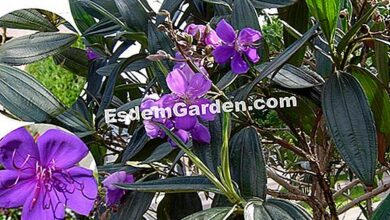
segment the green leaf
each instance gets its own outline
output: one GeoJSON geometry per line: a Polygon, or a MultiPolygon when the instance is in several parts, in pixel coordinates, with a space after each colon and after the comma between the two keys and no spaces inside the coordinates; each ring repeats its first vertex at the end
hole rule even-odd
{"type": "Polygon", "coordinates": [[[314,17],[319,21],[322,30],[331,47],[333,47],[335,34],[340,11],[340,0],[306,0],[309,10],[314,17]]]}
{"type": "Polygon", "coordinates": [[[315,34],[318,27],[318,24],[314,26],[307,32],[298,40],[291,45],[283,52],[266,66],[260,76],[256,77],[253,81],[237,94],[234,100],[237,101],[245,100],[246,98],[255,86],[263,79],[269,75],[279,70],[289,59],[292,56],[315,34]]]}
{"type": "MultiPolygon", "coordinates": [[[[303,67],[299,68],[290,64],[286,64],[280,69],[272,80],[279,85],[286,88],[293,89],[299,89],[315,87],[324,83],[324,79],[319,75],[312,71],[303,67]]],[[[255,67],[258,72],[262,72],[266,64],[263,64],[255,67]]]]}
{"type": "Polygon", "coordinates": [[[65,108],[59,100],[42,85],[27,73],[17,68],[1,64],[0,65],[0,104],[4,106],[9,111],[14,115],[24,121],[39,122],[45,122],[60,114],[61,112],[65,111],[65,108]]]}
{"type": "Polygon", "coordinates": [[[7,28],[17,29],[30,30],[36,30],[42,32],[55,32],[59,30],[47,19],[38,11],[34,9],[24,9],[22,10],[18,10],[5,15],[0,18],[0,27],[7,28]]]}
{"type": "Polygon", "coordinates": [[[118,210],[111,218],[111,219],[116,220],[135,219],[133,220],[143,219],[143,216],[149,208],[151,204],[154,197],[154,193],[134,192],[130,192],[123,199],[124,203],[120,205],[118,210]]]}
{"type": "Polygon", "coordinates": [[[341,73],[333,74],[324,85],[322,97],[323,110],[326,121],[338,151],[352,170],[365,185],[370,186],[374,185],[375,168],[378,154],[377,149],[377,143],[374,118],[369,106],[367,98],[359,82],[353,76],[348,73],[343,72],[341,73]]]}
{"type": "Polygon", "coordinates": [[[219,113],[213,121],[205,122],[206,123],[204,125],[208,128],[210,132],[211,138],[210,144],[199,144],[196,142],[193,143],[193,151],[203,162],[216,176],[218,174],[217,169],[217,168],[220,164],[220,150],[222,143],[222,115],[220,114],[219,113]]]}
{"type": "Polygon", "coordinates": [[[0,63],[4,63],[12,65],[22,65],[31,63],[45,58],[59,53],[70,47],[77,39],[77,35],[73,34],[55,33],[49,33],[43,32],[41,33],[36,33],[31,35],[19,37],[9,41],[0,47],[0,63]]]}
{"type": "Polygon", "coordinates": [[[381,220],[390,219],[390,195],[388,195],[379,205],[376,209],[374,213],[370,219],[371,220],[381,220]]]}
{"type": "MultiPolygon", "coordinates": [[[[159,11],[165,10],[169,12],[170,12],[171,16],[174,16],[174,13],[178,10],[180,6],[184,1],[185,0],[164,0],[159,11]]],[[[166,17],[164,16],[158,15],[156,19],[156,24],[160,24],[164,21],[166,17]]]]}
{"type": "Polygon", "coordinates": [[[230,9],[231,10],[232,10],[231,5],[225,1],[223,0],[202,0],[205,2],[217,5],[221,5],[226,7],[230,9]]]}
{"type": "Polygon", "coordinates": [[[158,52],[160,50],[162,50],[172,55],[174,54],[173,47],[173,43],[166,33],[162,32],[158,29],[156,25],[151,22],[149,22],[148,27],[148,49],[150,54],[154,54],[158,52]]]}
{"type": "Polygon", "coordinates": [[[200,176],[185,176],[181,177],[173,177],[165,179],[154,180],[143,182],[138,182],[131,184],[117,184],[118,187],[125,190],[132,190],[146,192],[157,192],[174,193],[193,192],[204,191],[208,192],[221,193],[206,177],[200,176]]]}
{"type": "Polygon", "coordinates": [[[95,35],[101,36],[105,36],[111,34],[113,34],[120,31],[121,30],[121,26],[120,26],[111,20],[105,18],[90,26],[84,31],[82,32],[83,34],[83,36],[88,37],[95,35]]]}
{"type": "Polygon", "coordinates": [[[277,220],[281,219],[292,220],[310,220],[311,218],[309,214],[301,207],[287,201],[278,199],[270,199],[265,202],[256,198],[252,201],[248,202],[244,209],[244,220],[271,220],[275,219],[277,220]]]}
{"type": "Polygon", "coordinates": [[[218,81],[217,86],[220,90],[223,90],[233,83],[234,81],[234,80],[239,76],[231,71],[227,72],[229,73],[224,74],[222,78],[218,81]]]}
{"type": "Polygon", "coordinates": [[[158,161],[162,159],[171,153],[174,149],[171,145],[170,143],[164,143],[160,145],[156,147],[156,148],[149,157],[142,162],[143,163],[152,163],[158,161]]]}
{"type": "Polygon", "coordinates": [[[343,52],[354,37],[360,30],[363,24],[367,23],[369,21],[376,9],[376,7],[371,7],[371,9],[367,11],[365,15],[358,20],[352,27],[344,36],[340,41],[337,47],[337,51],[340,55],[343,52]]]}
{"type": "Polygon", "coordinates": [[[142,4],[137,0],[114,0],[119,11],[125,21],[128,28],[130,29],[134,29],[140,31],[147,32],[148,22],[149,17],[142,4]]]}
{"type": "Polygon", "coordinates": [[[169,220],[182,219],[187,216],[202,210],[203,209],[201,200],[199,197],[198,193],[194,192],[195,193],[166,194],[163,199],[159,204],[157,210],[157,219],[162,220],[169,220]]]}
{"type": "Polygon", "coordinates": [[[71,47],[67,49],[54,56],[53,57],[55,63],[76,74],[81,76],[86,77],[88,72],[88,66],[89,64],[86,51],[78,48],[76,48],[71,47]]]}
{"type": "MultiPolygon", "coordinates": [[[[378,71],[378,75],[384,85],[388,85],[390,82],[390,76],[389,71],[390,73],[389,58],[389,48],[390,44],[389,40],[382,39],[378,39],[374,41],[375,51],[375,65],[378,71]]],[[[386,26],[384,21],[380,22],[382,23],[375,23],[372,29],[372,31],[382,31],[386,29],[386,26]]]]}
{"type": "Polygon", "coordinates": [[[286,200],[276,199],[268,199],[266,202],[266,204],[272,204],[277,206],[287,212],[293,219],[300,220],[310,220],[312,219],[305,209],[297,204],[292,203],[286,200]]]}
{"type": "Polygon", "coordinates": [[[386,90],[381,83],[370,71],[357,66],[351,66],[351,71],[353,75],[360,83],[366,95],[375,119],[376,129],[386,136],[387,141],[390,143],[390,98],[386,90]]]}
{"type": "Polygon", "coordinates": [[[325,53],[329,54],[331,50],[329,46],[321,36],[318,36],[315,40],[315,45],[319,47],[319,49],[323,50],[323,52],[320,52],[319,50],[315,50],[315,54],[314,54],[316,62],[316,72],[321,75],[321,76],[326,77],[330,76],[334,71],[334,66],[333,62],[329,57],[329,56],[323,54],[324,51],[325,53]]]}
{"type": "Polygon", "coordinates": [[[251,0],[253,4],[256,8],[262,8],[260,9],[269,8],[279,8],[288,6],[293,4],[297,2],[299,0],[251,0]]]}
{"type": "Polygon", "coordinates": [[[260,142],[261,138],[254,127],[247,127],[242,129],[232,137],[229,145],[231,149],[230,154],[232,178],[238,185],[242,196],[247,199],[254,197],[265,199],[266,195],[266,186],[267,180],[265,162],[263,156],[262,147],[260,142]]]}
{"type": "Polygon", "coordinates": [[[217,220],[222,220],[227,219],[232,208],[230,207],[216,207],[218,208],[213,208],[198,212],[184,218],[181,220],[212,220],[210,219],[217,220]]]}
{"type": "Polygon", "coordinates": [[[146,129],[142,126],[135,130],[129,143],[123,153],[122,158],[122,162],[125,162],[130,160],[145,147],[146,143],[150,140],[146,134],[145,130],[146,129]]]}
{"type": "MultiPolygon", "coordinates": [[[[293,28],[301,33],[305,33],[308,29],[309,19],[309,14],[307,5],[305,0],[298,0],[298,2],[290,6],[285,8],[279,9],[279,17],[283,20],[287,22],[293,28]],[[296,15],[299,14],[299,16],[296,15]]],[[[306,50],[305,47],[298,51],[296,55],[292,56],[288,62],[298,67],[302,64],[306,50]]],[[[283,32],[283,37],[286,48],[295,42],[296,38],[289,33],[285,26],[283,32]]]]}

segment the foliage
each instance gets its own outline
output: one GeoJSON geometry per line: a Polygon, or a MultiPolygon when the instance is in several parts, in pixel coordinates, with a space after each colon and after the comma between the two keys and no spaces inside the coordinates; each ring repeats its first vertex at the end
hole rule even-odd
{"type": "Polygon", "coordinates": [[[20,119],[57,124],[74,132],[87,143],[98,164],[101,180],[111,173],[124,172],[136,179],[136,183],[121,181],[113,186],[119,192],[128,192],[114,207],[107,207],[101,200],[94,214],[95,218],[126,219],[138,219],[151,214],[153,197],[164,191],[164,198],[155,211],[160,219],[308,219],[338,219],[339,215],[354,207],[360,207],[366,218],[382,216],[389,212],[386,199],[374,214],[372,204],[377,195],[389,189],[390,185],[379,182],[387,170],[387,151],[390,141],[389,116],[389,40],[388,1],[310,0],[284,1],[266,0],[164,0],[159,13],[153,12],[146,0],[117,0],[113,1],[69,0],[77,28],[64,21],[54,22],[47,14],[40,11],[23,11],[19,13],[32,15],[33,25],[16,17],[17,26],[10,16],[0,22],[5,27],[38,30],[34,35],[7,41],[0,46],[0,103],[14,116],[20,119]],[[107,123],[104,110],[115,109],[115,113],[135,108],[148,109],[152,106],[162,106],[171,98],[185,102],[244,101],[252,105],[259,98],[294,96],[299,106],[292,108],[280,108],[229,113],[196,116],[191,127],[175,116],[162,120],[151,118],[141,121],[115,121],[107,123]],[[59,66],[87,78],[86,94],[78,98],[72,106],[67,107],[28,74],[11,66],[40,62],[53,56],[59,66]],[[81,31],[86,50],[69,48],[77,39],[75,28],[81,31]],[[200,195],[212,200],[212,208],[203,210],[199,203],[200,195]],[[52,28],[63,24],[74,34],[63,34],[52,28]],[[280,186],[278,190],[267,188],[267,179],[271,179],[280,186]],[[276,14],[269,15],[268,7],[278,9],[276,14]],[[123,56],[127,50],[137,51],[135,55],[123,56]],[[45,30],[38,29],[35,23],[45,23],[45,30]],[[294,200],[311,210],[311,216],[299,205],[294,200]],[[108,154],[115,157],[114,161],[106,163],[108,154]],[[266,25],[260,26],[259,16],[266,20],[266,25]],[[298,13],[302,13],[303,22],[297,21],[298,13]],[[245,34],[252,37],[248,41],[245,34]]]}

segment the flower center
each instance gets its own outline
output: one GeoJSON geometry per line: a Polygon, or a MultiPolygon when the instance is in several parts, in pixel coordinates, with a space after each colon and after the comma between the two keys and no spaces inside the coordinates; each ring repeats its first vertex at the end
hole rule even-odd
{"type": "Polygon", "coordinates": [[[52,175],[55,170],[56,170],[54,165],[55,163],[54,159],[48,166],[43,166],[39,164],[39,162],[36,163],[36,174],[37,180],[44,183],[48,183],[52,178],[52,175]]]}

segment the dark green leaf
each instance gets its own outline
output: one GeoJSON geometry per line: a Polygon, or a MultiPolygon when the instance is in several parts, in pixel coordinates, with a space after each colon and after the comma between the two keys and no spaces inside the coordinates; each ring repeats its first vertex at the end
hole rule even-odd
{"type": "Polygon", "coordinates": [[[288,6],[293,4],[297,2],[297,0],[251,0],[253,4],[256,8],[263,8],[261,9],[268,8],[279,8],[288,6]]]}
{"type": "Polygon", "coordinates": [[[87,36],[86,37],[94,35],[99,35],[104,36],[115,33],[121,30],[121,27],[110,19],[103,19],[96,23],[90,26],[83,32],[82,31],[83,36],[87,36]]]}
{"type": "Polygon", "coordinates": [[[71,46],[77,39],[77,35],[73,34],[55,33],[48,33],[44,32],[42,33],[36,33],[31,35],[19,37],[9,41],[0,47],[0,63],[4,63],[12,65],[22,65],[31,63],[42,59],[59,53],[71,46]]]}
{"type": "Polygon", "coordinates": [[[181,219],[185,217],[194,213],[202,210],[202,203],[200,199],[198,194],[196,192],[192,193],[169,194],[165,195],[163,199],[159,204],[157,210],[157,219],[162,220],[172,220],[181,219]]]}
{"type": "Polygon", "coordinates": [[[233,180],[237,183],[242,196],[247,199],[254,197],[265,199],[266,195],[266,185],[267,181],[265,163],[263,156],[262,147],[260,142],[261,138],[254,127],[247,127],[242,129],[231,138],[229,145],[230,149],[231,171],[233,180]]]}
{"type": "Polygon", "coordinates": [[[88,72],[88,64],[89,64],[86,51],[85,51],[81,49],[71,47],[67,49],[54,56],[53,57],[55,63],[76,74],[81,76],[86,77],[88,72]]]}
{"type": "Polygon", "coordinates": [[[131,192],[125,196],[123,200],[124,200],[124,203],[120,205],[118,211],[112,217],[113,220],[133,220],[143,219],[143,216],[150,206],[154,197],[154,193],[135,192],[131,192]]]}
{"type": "Polygon", "coordinates": [[[148,49],[150,54],[154,54],[158,52],[159,50],[163,50],[169,54],[174,55],[173,46],[174,48],[173,43],[166,33],[162,32],[158,29],[156,25],[151,22],[149,22],[148,27],[148,49]]]}
{"type": "Polygon", "coordinates": [[[146,134],[145,130],[143,126],[141,126],[136,130],[132,136],[130,141],[125,150],[122,157],[122,162],[125,162],[129,160],[133,157],[144,148],[144,147],[149,140],[148,136],[146,134]]]}
{"type": "MultiPolygon", "coordinates": [[[[334,65],[331,59],[328,58],[330,57],[323,54],[323,53],[318,50],[315,50],[316,68],[316,72],[322,76],[325,77],[329,76],[333,73],[334,69],[334,65]]],[[[330,48],[328,44],[321,38],[323,37],[318,36],[315,40],[315,45],[319,47],[319,49],[324,50],[322,51],[328,54],[329,54],[331,49],[330,48]]]]}
{"type": "Polygon", "coordinates": [[[315,34],[318,27],[318,24],[314,26],[307,32],[298,40],[291,45],[283,52],[276,58],[269,63],[264,69],[260,76],[256,77],[249,85],[246,85],[244,89],[240,91],[240,93],[236,95],[237,96],[233,99],[237,101],[245,100],[246,98],[255,86],[263,79],[269,75],[274,73],[280,69],[289,59],[290,58],[315,34]]]}
{"type": "Polygon", "coordinates": [[[149,16],[148,15],[141,3],[137,0],[115,0],[118,9],[126,23],[127,27],[131,29],[147,32],[147,28],[149,16]]]}
{"type": "Polygon", "coordinates": [[[217,84],[216,84],[219,89],[222,90],[223,90],[233,83],[235,79],[236,79],[238,75],[236,74],[231,71],[229,71],[229,72],[223,75],[223,76],[217,84]]]}
{"type": "MultiPolygon", "coordinates": [[[[309,19],[309,14],[307,5],[305,0],[298,0],[297,3],[285,8],[279,9],[279,14],[280,18],[288,23],[293,28],[301,33],[305,33],[308,29],[309,19]],[[299,14],[299,16],[296,15],[299,14]]],[[[297,52],[297,54],[290,58],[289,63],[294,65],[298,67],[302,64],[306,50],[305,47],[297,52]]],[[[295,42],[296,38],[289,33],[286,29],[284,26],[283,37],[286,48],[295,42]]]]}
{"type": "Polygon", "coordinates": [[[376,209],[374,213],[370,219],[371,220],[381,220],[390,219],[390,195],[388,195],[379,205],[376,209]]]}
{"type": "Polygon", "coordinates": [[[360,84],[351,74],[343,73],[333,74],[323,87],[322,102],[324,115],[337,149],[346,162],[352,170],[362,181],[365,185],[372,186],[374,182],[375,169],[377,158],[377,143],[374,118],[369,106],[368,101],[360,84]]]}
{"type": "Polygon", "coordinates": [[[217,220],[222,220],[227,219],[232,208],[230,207],[215,207],[217,208],[213,208],[201,211],[193,214],[182,219],[183,220],[212,220],[210,219],[217,220]]]}
{"type": "Polygon", "coordinates": [[[158,161],[159,161],[164,158],[171,153],[174,149],[170,143],[164,143],[160,145],[156,147],[156,148],[149,157],[142,162],[143,163],[152,163],[158,161]]]}
{"type": "Polygon", "coordinates": [[[138,182],[131,184],[117,184],[118,187],[125,190],[133,190],[145,192],[159,192],[172,193],[193,192],[204,191],[208,192],[221,193],[206,177],[200,176],[184,176],[182,177],[175,177],[164,179],[155,180],[143,182],[138,182]]]}
{"type": "Polygon", "coordinates": [[[24,9],[22,10],[18,10],[5,15],[0,18],[0,27],[7,28],[17,29],[30,30],[36,30],[42,32],[55,32],[59,30],[47,19],[38,11],[34,9],[24,9]]]}
{"type": "MultiPolygon", "coordinates": [[[[164,0],[159,11],[165,10],[171,13],[172,18],[173,17],[175,12],[179,9],[180,5],[185,1],[183,0],[164,0]]],[[[156,24],[160,24],[164,21],[166,17],[164,16],[159,15],[156,20],[156,24]]]]}
{"type": "Polygon", "coordinates": [[[334,39],[338,21],[340,10],[340,0],[306,0],[309,10],[311,13],[317,20],[320,24],[323,32],[330,45],[334,45],[334,39]]]}
{"type": "Polygon", "coordinates": [[[25,121],[38,122],[45,122],[56,116],[65,110],[65,108],[58,99],[36,80],[28,74],[17,68],[1,64],[0,65],[0,104],[2,105],[15,116],[25,121]]]}
{"type": "Polygon", "coordinates": [[[353,66],[351,70],[353,76],[357,78],[361,85],[366,95],[372,110],[375,119],[376,125],[376,129],[386,136],[387,141],[390,143],[390,99],[388,94],[386,90],[382,85],[380,81],[369,71],[360,67],[353,66]]]}
{"type": "Polygon", "coordinates": [[[222,115],[218,114],[215,119],[214,121],[211,121],[204,124],[208,127],[211,136],[211,140],[210,144],[199,144],[195,142],[193,144],[193,151],[214,174],[217,175],[217,168],[220,164],[220,150],[222,143],[222,115]]]}
{"type": "MultiPolygon", "coordinates": [[[[375,48],[375,64],[378,71],[378,75],[384,85],[388,85],[390,82],[390,73],[389,75],[390,70],[389,61],[389,48],[390,44],[389,40],[381,39],[377,39],[374,44],[375,48]]],[[[381,31],[385,30],[386,26],[384,21],[380,22],[382,23],[375,23],[372,29],[372,31],[381,31]]]]}
{"type": "Polygon", "coordinates": [[[312,219],[305,209],[302,207],[296,204],[294,204],[288,201],[279,199],[268,199],[266,202],[266,204],[272,204],[277,206],[285,211],[295,220],[310,220],[312,219]]]}
{"type": "Polygon", "coordinates": [[[371,9],[367,11],[365,15],[356,22],[352,27],[345,35],[340,41],[337,47],[337,52],[340,54],[345,50],[347,46],[360,30],[363,24],[367,23],[369,21],[376,9],[376,7],[372,7],[371,9]]]}

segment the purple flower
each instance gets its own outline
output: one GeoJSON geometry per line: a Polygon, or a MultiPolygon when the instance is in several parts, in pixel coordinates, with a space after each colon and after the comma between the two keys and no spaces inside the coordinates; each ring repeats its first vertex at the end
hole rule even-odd
{"type": "Polygon", "coordinates": [[[85,157],[89,152],[87,147],[80,139],[73,135],[57,129],[48,130],[35,141],[28,131],[24,128],[19,128],[9,134],[0,141],[0,162],[6,170],[0,170],[0,207],[5,208],[15,208],[23,206],[22,215],[23,220],[48,219],[64,219],[65,211],[65,206],[82,215],[89,215],[94,206],[94,204],[97,194],[97,183],[93,176],[93,171],[77,166],[77,163],[85,157]]]}
{"type": "Polygon", "coordinates": [[[100,57],[99,55],[94,52],[91,48],[87,48],[87,57],[89,61],[92,61],[100,57]]]}
{"type": "Polygon", "coordinates": [[[125,195],[126,191],[118,188],[114,185],[116,184],[123,183],[134,183],[135,179],[134,176],[123,171],[119,171],[114,173],[110,175],[102,182],[103,186],[107,189],[106,198],[106,205],[110,207],[111,206],[119,202],[124,195],[125,195]]]}
{"type": "Polygon", "coordinates": [[[207,26],[203,25],[190,24],[185,30],[185,32],[194,37],[194,39],[201,43],[205,45],[209,45],[213,47],[216,47],[220,45],[221,44],[221,40],[220,39],[214,30],[207,26]]]}
{"type": "Polygon", "coordinates": [[[217,24],[216,31],[219,37],[223,40],[224,44],[218,47],[213,51],[213,55],[215,59],[216,63],[223,64],[231,61],[231,67],[233,72],[237,74],[246,73],[250,68],[247,62],[243,58],[245,55],[251,62],[255,63],[259,61],[260,59],[255,46],[255,42],[259,41],[262,37],[260,32],[250,28],[244,28],[239,32],[238,37],[232,26],[223,19],[217,24]]]}
{"type": "MultiPolygon", "coordinates": [[[[211,101],[202,97],[207,93],[211,87],[212,82],[202,73],[194,73],[193,71],[189,71],[185,72],[180,69],[175,69],[169,73],[166,80],[169,88],[177,98],[172,100],[171,106],[175,103],[182,103],[186,106],[189,107],[193,105],[197,105],[201,109],[203,104],[211,104],[211,101]]],[[[199,116],[192,116],[189,114],[182,116],[175,116],[173,119],[174,125],[176,129],[181,129],[190,132],[194,140],[201,143],[210,143],[210,134],[207,128],[205,127],[199,122],[198,117],[206,121],[211,121],[215,119],[215,115],[208,112],[199,116]]]]}

